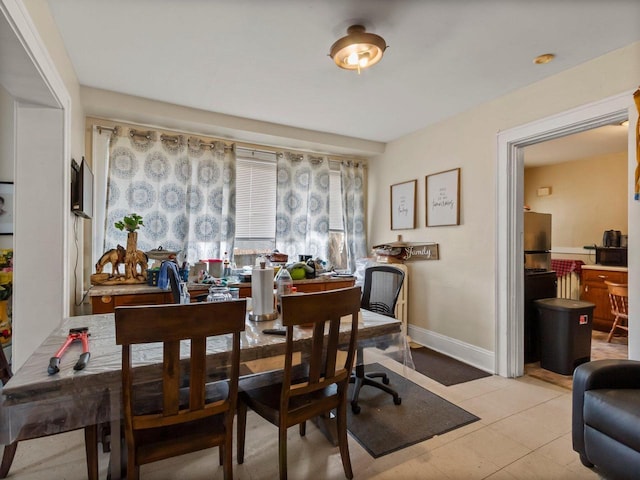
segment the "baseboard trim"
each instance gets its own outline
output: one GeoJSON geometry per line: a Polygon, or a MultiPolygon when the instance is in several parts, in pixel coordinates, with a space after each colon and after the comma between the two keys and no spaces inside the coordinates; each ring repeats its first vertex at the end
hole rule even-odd
{"type": "Polygon", "coordinates": [[[419,344],[427,347],[473,366],[489,373],[495,374],[495,353],[473,345],[409,324],[408,327],[408,333],[412,341],[419,344]]]}

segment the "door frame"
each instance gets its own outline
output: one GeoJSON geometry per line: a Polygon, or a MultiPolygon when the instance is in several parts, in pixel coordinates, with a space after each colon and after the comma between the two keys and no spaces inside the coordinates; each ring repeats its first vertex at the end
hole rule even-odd
{"type": "Polygon", "coordinates": [[[14,101],[14,159],[15,215],[13,241],[14,248],[12,366],[14,370],[18,369],[62,318],[69,316],[71,307],[69,245],[70,199],[70,165],[71,97],[24,3],[19,0],[0,0],[0,28],[7,44],[2,46],[9,51],[0,81],[14,101]],[[33,280],[37,279],[38,301],[34,301],[33,280]]]}
{"type": "MultiPolygon", "coordinates": [[[[524,168],[523,147],[629,119],[629,172],[635,164],[635,122],[633,92],[630,91],[498,133],[497,159],[496,230],[496,286],[495,291],[496,317],[496,361],[495,370],[500,376],[515,377],[523,375],[524,367],[524,329],[523,226],[524,182],[524,168]]],[[[629,238],[639,221],[634,221],[632,211],[633,173],[629,174],[629,238]]],[[[632,311],[629,321],[631,333],[632,317],[632,311]]],[[[630,334],[630,359],[632,342],[630,334]]],[[[628,263],[631,268],[633,256],[628,263]]],[[[633,286],[630,281],[630,291],[633,286]]]]}

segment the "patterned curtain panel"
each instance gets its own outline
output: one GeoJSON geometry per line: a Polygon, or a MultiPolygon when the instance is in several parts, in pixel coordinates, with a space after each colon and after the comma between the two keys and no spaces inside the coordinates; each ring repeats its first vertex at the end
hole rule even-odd
{"type": "Polygon", "coordinates": [[[110,141],[105,250],[126,244],[126,233],[115,228],[114,223],[130,213],[137,213],[143,217],[144,225],[138,232],[138,249],[146,251],[162,246],[166,250],[182,251],[182,257],[192,263],[200,259],[221,258],[226,251],[232,256],[235,232],[235,148],[226,147],[222,142],[204,144],[197,139],[174,136],[160,135],[156,132],[140,132],[126,128],[117,128],[110,141]]]}
{"type": "Polygon", "coordinates": [[[290,261],[297,260],[298,255],[311,255],[315,258],[328,259],[329,224],[329,197],[330,183],[328,159],[305,154],[295,154],[287,152],[278,157],[277,164],[276,246],[278,250],[289,255],[290,261]]]}
{"type": "Polygon", "coordinates": [[[343,216],[348,269],[354,273],[356,269],[356,260],[367,256],[367,246],[365,224],[364,175],[364,165],[351,162],[341,162],[341,169],[342,201],[343,216]]]}

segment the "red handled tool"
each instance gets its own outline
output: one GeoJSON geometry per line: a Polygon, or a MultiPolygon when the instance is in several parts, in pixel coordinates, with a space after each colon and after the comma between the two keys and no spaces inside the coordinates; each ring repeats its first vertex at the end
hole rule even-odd
{"type": "Polygon", "coordinates": [[[88,341],[89,334],[88,331],[88,327],[82,327],[78,328],[73,328],[69,330],[68,336],[65,342],[51,359],[48,368],[48,373],[51,375],[59,372],[60,359],[66,350],[74,341],[78,340],[82,341],[83,351],[74,367],[74,370],[81,370],[85,368],[89,360],[90,356],[88,341]]]}

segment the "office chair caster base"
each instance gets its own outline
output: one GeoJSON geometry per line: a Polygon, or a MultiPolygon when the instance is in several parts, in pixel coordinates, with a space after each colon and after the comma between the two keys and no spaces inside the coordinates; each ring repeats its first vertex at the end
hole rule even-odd
{"type": "Polygon", "coordinates": [[[394,397],[393,399],[393,403],[396,405],[400,405],[402,401],[401,397],[394,397]]]}
{"type": "Polygon", "coordinates": [[[358,414],[361,412],[361,408],[357,403],[351,402],[351,407],[353,414],[358,414]]]}

